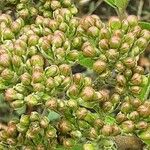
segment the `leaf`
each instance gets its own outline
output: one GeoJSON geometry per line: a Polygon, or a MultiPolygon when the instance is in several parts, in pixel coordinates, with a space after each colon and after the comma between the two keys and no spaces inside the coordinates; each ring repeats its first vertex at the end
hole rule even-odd
{"type": "Polygon", "coordinates": [[[26,111],[26,105],[25,105],[21,107],[16,109],[15,110],[18,115],[21,115],[25,113],[26,111]]]}
{"type": "Polygon", "coordinates": [[[128,4],[129,0],[114,0],[115,2],[115,6],[119,7],[118,8],[118,9],[125,10],[128,4]]]}
{"type": "Polygon", "coordinates": [[[83,66],[91,69],[93,66],[94,60],[93,60],[90,58],[84,57],[81,53],[78,59],[79,63],[79,64],[83,66]]]}
{"type": "Polygon", "coordinates": [[[53,121],[58,120],[60,119],[60,115],[54,111],[50,110],[49,111],[48,117],[49,121],[53,121]]]}
{"type": "Polygon", "coordinates": [[[140,27],[143,29],[145,29],[150,30],[150,23],[148,22],[139,22],[140,27]]]}
{"type": "Polygon", "coordinates": [[[111,125],[113,125],[115,122],[116,124],[116,122],[115,118],[114,118],[110,116],[105,116],[105,123],[111,125]]]}
{"type": "Polygon", "coordinates": [[[115,0],[103,0],[112,7],[116,9],[115,0]]]}

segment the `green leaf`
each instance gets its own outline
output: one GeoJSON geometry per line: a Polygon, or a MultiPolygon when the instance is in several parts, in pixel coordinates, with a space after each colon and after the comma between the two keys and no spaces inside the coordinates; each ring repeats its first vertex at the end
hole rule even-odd
{"type": "Polygon", "coordinates": [[[114,118],[110,116],[105,116],[105,123],[111,125],[113,125],[115,122],[116,124],[116,122],[115,118],[114,118]]]}
{"type": "Polygon", "coordinates": [[[87,68],[90,68],[90,70],[93,66],[94,60],[93,60],[90,58],[84,57],[81,53],[78,59],[79,63],[79,64],[87,68]]]}
{"type": "Polygon", "coordinates": [[[119,8],[117,9],[125,10],[129,2],[129,0],[115,0],[115,5],[119,8]]]}
{"type": "Polygon", "coordinates": [[[18,115],[21,115],[25,113],[26,111],[26,105],[25,105],[21,107],[16,109],[15,110],[18,115]]]}
{"type": "Polygon", "coordinates": [[[58,120],[60,119],[60,115],[54,111],[50,110],[49,109],[48,117],[49,121],[53,121],[58,120]]]}
{"type": "Polygon", "coordinates": [[[115,0],[103,0],[112,7],[116,9],[115,0]]]}
{"type": "Polygon", "coordinates": [[[148,22],[139,22],[140,27],[143,29],[145,29],[150,30],[150,23],[148,22]]]}

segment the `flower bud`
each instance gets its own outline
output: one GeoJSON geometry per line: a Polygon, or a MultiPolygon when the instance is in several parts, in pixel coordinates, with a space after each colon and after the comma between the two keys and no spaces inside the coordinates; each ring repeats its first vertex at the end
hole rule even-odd
{"type": "Polygon", "coordinates": [[[150,115],[150,111],[149,107],[148,107],[144,105],[140,105],[137,109],[138,112],[141,117],[145,117],[144,118],[149,116],[150,115]]]}
{"type": "Polygon", "coordinates": [[[120,123],[126,120],[126,115],[120,112],[120,113],[117,114],[116,119],[117,122],[120,123]]]}
{"type": "Polygon", "coordinates": [[[63,140],[63,144],[64,148],[69,148],[74,147],[72,146],[76,143],[75,142],[73,139],[69,138],[66,138],[64,139],[63,140]]]}
{"type": "Polygon", "coordinates": [[[81,47],[83,40],[82,42],[82,37],[75,37],[72,42],[72,46],[75,48],[81,47]]]}
{"type": "Polygon", "coordinates": [[[114,38],[115,37],[122,38],[123,36],[123,31],[119,29],[120,30],[115,30],[113,33],[114,38]]]}
{"type": "Polygon", "coordinates": [[[32,107],[37,105],[38,103],[38,99],[33,95],[32,94],[28,95],[28,96],[24,98],[24,100],[27,104],[28,106],[32,107]]]}
{"type": "Polygon", "coordinates": [[[31,75],[29,73],[25,73],[20,76],[21,82],[23,85],[30,85],[31,81],[31,75]]]}
{"type": "Polygon", "coordinates": [[[140,34],[141,36],[142,37],[146,39],[148,42],[150,39],[150,32],[148,30],[144,29],[143,29],[140,34]]]}
{"type": "Polygon", "coordinates": [[[126,85],[126,77],[125,79],[124,75],[117,74],[119,75],[116,76],[116,80],[119,85],[124,86],[126,85]]]}
{"type": "Polygon", "coordinates": [[[81,93],[81,98],[85,101],[91,101],[95,100],[95,91],[92,87],[88,86],[86,87],[84,87],[81,93]]]}
{"type": "Polygon", "coordinates": [[[14,21],[11,25],[11,31],[15,33],[18,33],[19,32],[21,28],[21,24],[18,22],[14,21]]]}
{"type": "Polygon", "coordinates": [[[130,120],[126,120],[128,121],[124,121],[121,125],[121,126],[123,130],[123,132],[128,133],[132,133],[135,127],[134,122],[130,120]]]}
{"type": "Polygon", "coordinates": [[[107,101],[108,102],[104,102],[103,106],[102,106],[104,111],[107,112],[111,111],[113,107],[113,106],[111,102],[107,101]]]}
{"type": "Polygon", "coordinates": [[[65,77],[63,76],[57,75],[59,76],[55,76],[54,79],[55,86],[57,87],[61,85],[65,77]]]}
{"type": "Polygon", "coordinates": [[[116,93],[115,93],[111,95],[111,102],[114,104],[118,104],[120,101],[120,95],[116,93]]]}
{"type": "Polygon", "coordinates": [[[5,54],[1,54],[0,57],[0,65],[2,65],[4,67],[9,67],[11,63],[10,60],[10,58],[8,54],[4,53],[5,54]]]}
{"type": "Polygon", "coordinates": [[[109,61],[113,61],[113,62],[117,60],[119,56],[119,52],[115,49],[110,49],[106,51],[106,57],[107,57],[109,61]]]}
{"type": "Polygon", "coordinates": [[[80,109],[79,107],[75,114],[78,119],[84,119],[88,112],[89,111],[85,108],[80,107],[80,109]]]}
{"type": "Polygon", "coordinates": [[[87,86],[91,86],[92,84],[92,79],[89,77],[84,77],[84,85],[87,86]]]}
{"type": "Polygon", "coordinates": [[[131,57],[128,57],[124,59],[123,62],[128,68],[133,68],[136,64],[136,63],[135,59],[131,57]]]}
{"type": "Polygon", "coordinates": [[[22,100],[16,100],[10,103],[10,104],[13,109],[22,108],[20,107],[24,106],[24,101],[22,100]]]}
{"type": "Polygon", "coordinates": [[[137,98],[134,98],[130,100],[131,105],[136,108],[140,106],[142,102],[141,101],[141,100],[137,98]]]}
{"type": "Polygon", "coordinates": [[[12,138],[8,138],[7,141],[8,144],[14,146],[18,143],[17,142],[16,139],[12,138]]]}
{"type": "Polygon", "coordinates": [[[142,90],[141,87],[137,86],[132,86],[131,85],[130,90],[132,93],[133,94],[138,95],[136,94],[140,94],[141,90],[142,90]]]}
{"type": "Polygon", "coordinates": [[[14,38],[14,34],[13,33],[10,29],[6,27],[7,28],[4,28],[3,32],[2,30],[3,39],[6,40],[10,40],[14,38]]]}
{"type": "Polygon", "coordinates": [[[71,98],[77,98],[77,97],[79,93],[79,87],[75,84],[74,84],[70,86],[67,92],[67,95],[71,98]]]}
{"type": "Polygon", "coordinates": [[[140,39],[137,39],[135,43],[136,45],[137,46],[141,49],[143,50],[144,49],[147,47],[148,43],[146,39],[142,37],[138,38],[140,39]]]}
{"type": "Polygon", "coordinates": [[[113,136],[119,135],[121,131],[119,127],[117,125],[113,125],[112,128],[112,132],[113,136]]]}
{"type": "Polygon", "coordinates": [[[32,66],[41,66],[41,68],[44,64],[44,60],[42,56],[40,55],[33,55],[31,58],[31,62],[32,66]]]}
{"type": "Polygon", "coordinates": [[[132,32],[130,32],[126,34],[123,38],[123,43],[126,43],[130,45],[130,46],[134,43],[135,39],[135,37],[132,32]]]}
{"type": "Polygon", "coordinates": [[[133,27],[138,25],[138,18],[137,17],[133,15],[129,15],[127,18],[128,24],[129,22],[130,27],[133,27]]]}
{"type": "Polygon", "coordinates": [[[50,66],[45,69],[45,73],[46,77],[52,77],[56,76],[59,72],[59,70],[58,66],[54,65],[52,65],[50,66]]]}
{"type": "Polygon", "coordinates": [[[98,134],[95,128],[90,128],[89,131],[89,137],[87,137],[93,140],[98,138],[98,134]]]}
{"type": "Polygon", "coordinates": [[[50,138],[51,139],[58,137],[57,136],[57,130],[52,126],[48,126],[48,129],[46,131],[46,137],[50,138]]]}
{"type": "Polygon", "coordinates": [[[140,121],[136,124],[136,128],[141,131],[142,130],[144,130],[148,128],[148,123],[145,121],[140,121]]]}
{"type": "Polygon", "coordinates": [[[109,39],[111,35],[110,32],[107,28],[102,28],[100,31],[100,38],[103,39],[109,39]]]}
{"type": "Polygon", "coordinates": [[[24,126],[28,126],[30,122],[30,118],[29,115],[22,115],[20,119],[20,124],[22,124],[24,126]]]}
{"type": "Polygon", "coordinates": [[[49,109],[55,110],[57,108],[58,104],[57,100],[54,98],[50,98],[52,99],[47,100],[45,104],[45,106],[49,109]]]}
{"type": "Polygon", "coordinates": [[[40,116],[38,112],[34,111],[32,112],[31,112],[30,116],[30,120],[31,122],[38,121],[40,120],[40,116]]]}
{"type": "Polygon", "coordinates": [[[13,79],[14,75],[14,72],[7,68],[3,70],[1,74],[1,77],[5,80],[9,80],[13,79]]]}
{"type": "Polygon", "coordinates": [[[120,48],[121,49],[119,49],[121,54],[125,54],[128,53],[129,49],[130,49],[130,45],[127,43],[123,43],[120,48]]]}
{"type": "Polygon", "coordinates": [[[73,77],[73,79],[74,83],[78,85],[82,85],[84,80],[83,75],[80,73],[76,73],[73,77]]]}
{"type": "Polygon", "coordinates": [[[119,95],[120,93],[120,95],[124,93],[126,89],[125,88],[125,87],[118,85],[115,86],[115,90],[119,95]]]}
{"type": "Polygon", "coordinates": [[[108,50],[109,48],[109,44],[107,39],[101,39],[99,43],[99,48],[103,50],[108,50]]]}
{"type": "Polygon", "coordinates": [[[33,72],[32,77],[32,82],[35,83],[42,82],[43,80],[43,74],[42,73],[37,71],[38,72],[33,72]]]}
{"type": "Polygon", "coordinates": [[[71,74],[71,67],[67,64],[63,64],[59,66],[60,73],[65,76],[67,76],[71,74]]]}
{"type": "Polygon", "coordinates": [[[36,46],[38,43],[39,37],[37,35],[33,34],[31,35],[29,35],[28,40],[28,46],[36,46]]]}
{"type": "Polygon", "coordinates": [[[45,86],[41,83],[34,83],[36,84],[32,84],[33,88],[33,91],[36,92],[43,92],[45,90],[45,86]]]}
{"type": "Polygon", "coordinates": [[[121,43],[121,38],[117,37],[118,36],[114,36],[112,37],[111,37],[110,41],[109,45],[110,43],[110,48],[114,49],[118,49],[120,47],[121,43]]]}
{"type": "Polygon", "coordinates": [[[95,61],[95,63],[93,65],[93,71],[99,74],[100,74],[104,71],[106,70],[107,65],[104,61],[99,60],[95,61]]]}
{"type": "Polygon", "coordinates": [[[67,59],[71,60],[69,61],[74,61],[78,59],[79,55],[79,52],[76,50],[71,50],[67,55],[67,59]]]}
{"type": "Polygon", "coordinates": [[[54,10],[55,10],[61,7],[61,3],[59,1],[55,0],[54,0],[52,1],[51,2],[51,9],[54,10]]]}
{"type": "Polygon", "coordinates": [[[17,132],[17,128],[15,123],[13,122],[11,123],[9,122],[7,130],[7,134],[12,137],[15,136],[16,136],[17,132]]]}
{"type": "Polygon", "coordinates": [[[73,110],[76,110],[78,107],[78,102],[76,100],[70,99],[67,101],[67,106],[73,110]]]}
{"type": "Polygon", "coordinates": [[[125,67],[122,62],[118,62],[117,64],[116,62],[116,68],[115,66],[116,71],[120,73],[124,72],[125,68],[125,67]]]}
{"type": "Polygon", "coordinates": [[[93,144],[84,144],[83,146],[83,150],[94,150],[95,149],[93,144]]]}
{"type": "Polygon", "coordinates": [[[72,126],[71,126],[70,122],[69,122],[66,120],[61,120],[58,125],[59,131],[62,133],[67,133],[72,130],[72,126]]]}
{"type": "Polygon", "coordinates": [[[44,129],[48,127],[49,123],[49,119],[45,116],[40,119],[40,124],[41,128],[45,128],[44,129]]]}
{"type": "Polygon", "coordinates": [[[55,87],[55,83],[53,78],[51,77],[49,77],[46,81],[46,86],[47,90],[50,90],[54,88],[55,87]]]}
{"type": "Polygon", "coordinates": [[[131,83],[134,85],[140,85],[142,82],[142,76],[140,74],[136,73],[134,74],[133,75],[131,79],[131,83]]]}
{"type": "Polygon", "coordinates": [[[101,128],[102,135],[106,136],[110,136],[112,134],[113,130],[112,126],[108,125],[104,125],[102,129],[101,128]]]}
{"type": "Polygon", "coordinates": [[[71,137],[76,138],[81,138],[82,137],[82,133],[80,131],[76,130],[75,131],[71,131],[70,134],[71,137]]]}
{"type": "Polygon", "coordinates": [[[130,103],[126,102],[124,102],[123,104],[122,102],[121,108],[121,112],[125,113],[129,113],[131,109],[131,107],[130,103]]]}
{"type": "Polygon", "coordinates": [[[99,35],[99,29],[97,27],[93,26],[92,26],[88,28],[87,33],[89,36],[94,37],[98,37],[99,35]]]}
{"type": "Polygon", "coordinates": [[[112,30],[115,30],[120,29],[122,24],[118,17],[111,17],[109,20],[109,25],[112,30]]]}
{"type": "Polygon", "coordinates": [[[140,66],[136,66],[132,69],[134,69],[134,73],[143,74],[144,74],[144,68],[140,66]]]}

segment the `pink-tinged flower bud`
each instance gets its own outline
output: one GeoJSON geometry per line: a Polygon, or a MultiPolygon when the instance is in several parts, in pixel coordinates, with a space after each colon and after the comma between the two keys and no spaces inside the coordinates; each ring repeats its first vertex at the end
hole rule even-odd
{"type": "Polygon", "coordinates": [[[57,21],[55,20],[50,20],[49,24],[49,28],[53,31],[56,31],[57,30],[59,25],[57,21]]]}
{"type": "Polygon", "coordinates": [[[51,9],[54,10],[55,10],[61,7],[61,3],[59,1],[55,0],[54,0],[52,1],[51,2],[51,9]]]}
{"type": "Polygon", "coordinates": [[[131,15],[130,14],[127,18],[128,24],[129,22],[130,27],[133,27],[138,25],[138,20],[137,16],[131,15]]]}
{"type": "Polygon", "coordinates": [[[99,35],[99,29],[97,27],[93,26],[92,26],[88,28],[87,33],[89,36],[94,37],[98,37],[99,35]]]}
{"type": "Polygon", "coordinates": [[[116,71],[120,73],[124,72],[125,68],[125,67],[122,62],[120,62],[120,61],[116,63],[116,68],[115,66],[116,71]]]}
{"type": "Polygon", "coordinates": [[[74,84],[70,86],[67,92],[67,95],[71,98],[77,98],[77,97],[79,93],[79,87],[75,84],[74,84]]]}
{"type": "Polygon", "coordinates": [[[100,74],[105,71],[107,66],[106,62],[99,60],[97,60],[93,65],[93,71],[99,74],[100,74]]]}
{"type": "Polygon", "coordinates": [[[144,75],[144,68],[140,66],[136,66],[132,69],[134,69],[134,73],[137,73],[142,75],[143,73],[144,75]]]}
{"type": "Polygon", "coordinates": [[[118,49],[120,47],[121,43],[121,38],[117,37],[118,36],[114,36],[110,39],[109,43],[110,41],[109,45],[110,43],[110,48],[114,49],[118,49]]]}
{"type": "Polygon", "coordinates": [[[140,34],[140,36],[144,38],[148,41],[150,40],[150,32],[148,31],[149,30],[143,29],[140,34]]]}
{"type": "Polygon", "coordinates": [[[46,128],[48,127],[49,123],[49,119],[45,116],[41,118],[40,121],[40,126],[45,129],[46,128]]]}
{"type": "Polygon", "coordinates": [[[136,124],[136,128],[141,131],[142,130],[144,130],[148,128],[148,123],[145,121],[140,121],[136,124]]]}
{"type": "Polygon", "coordinates": [[[14,35],[12,31],[8,28],[4,28],[2,32],[3,38],[5,40],[10,40],[14,38],[14,35]]]}
{"type": "Polygon", "coordinates": [[[72,4],[71,0],[63,0],[62,3],[63,6],[66,7],[70,7],[72,4]]]}
{"type": "Polygon", "coordinates": [[[54,65],[52,65],[48,67],[45,69],[45,74],[47,78],[49,77],[53,77],[59,74],[59,70],[58,66],[54,65]]]}
{"type": "Polygon", "coordinates": [[[8,54],[4,53],[5,54],[1,54],[0,57],[0,65],[4,67],[9,67],[11,65],[10,56],[8,54]]]}
{"type": "Polygon", "coordinates": [[[119,29],[120,30],[115,30],[113,33],[114,38],[115,37],[122,38],[123,36],[123,31],[119,29]]]}
{"type": "Polygon", "coordinates": [[[78,59],[79,55],[79,51],[77,50],[71,50],[67,55],[67,59],[71,60],[69,61],[74,61],[78,59]]]}
{"type": "Polygon", "coordinates": [[[110,136],[113,132],[112,126],[108,125],[104,125],[102,129],[101,130],[102,134],[105,136],[110,136]]]}
{"type": "Polygon", "coordinates": [[[56,48],[61,47],[63,43],[63,39],[58,35],[56,35],[52,37],[52,42],[51,40],[52,45],[56,47],[56,48]]]}
{"type": "Polygon", "coordinates": [[[25,55],[26,51],[26,49],[25,49],[19,44],[15,44],[14,47],[14,53],[19,56],[25,55]]]}
{"type": "Polygon", "coordinates": [[[73,75],[73,79],[74,83],[78,85],[82,85],[84,81],[84,79],[83,74],[79,73],[77,73],[73,75]]]}
{"type": "Polygon", "coordinates": [[[139,119],[139,113],[136,111],[134,111],[129,114],[129,118],[134,121],[139,119]]]}
{"type": "Polygon", "coordinates": [[[21,24],[20,23],[15,21],[15,23],[14,21],[11,25],[11,31],[15,33],[18,33],[19,32],[21,28],[21,24]]]}
{"type": "Polygon", "coordinates": [[[37,105],[38,104],[38,100],[36,96],[31,94],[29,95],[28,96],[24,98],[24,100],[27,104],[29,107],[33,107],[37,105]]]}
{"type": "Polygon", "coordinates": [[[81,93],[81,98],[85,101],[91,101],[95,100],[95,91],[92,87],[88,86],[89,87],[84,87],[81,93]]]}
{"type": "Polygon", "coordinates": [[[25,73],[20,76],[21,82],[23,85],[30,85],[31,81],[31,75],[29,73],[25,73]]]}
{"type": "Polygon", "coordinates": [[[100,38],[103,39],[109,39],[111,35],[110,32],[107,28],[102,28],[100,31],[100,38]]]}
{"type": "Polygon", "coordinates": [[[118,85],[116,85],[115,88],[115,92],[117,92],[119,94],[123,94],[125,91],[125,87],[118,85]]]}
{"type": "Polygon", "coordinates": [[[21,18],[26,19],[29,15],[30,17],[29,10],[27,8],[23,8],[23,9],[18,11],[18,14],[21,18]]]}
{"type": "Polygon", "coordinates": [[[37,35],[33,34],[31,35],[29,35],[28,40],[28,46],[36,46],[38,42],[39,38],[37,35]]]}
{"type": "Polygon", "coordinates": [[[12,23],[12,19],[10,15],[6,14],[1,14],[0,17],[0,22],[5,22],[7,24],[11,24],[12,23]]]}
{"type": "Polygon", "coordinates": [[[45,90],[45,86],[41,83],[34,83],[36,84],[32,84],[33,88],[33,91],[36,92],[43,92],[45,90]]]}
{"type": "Polygon", "coordinates": [[[123,62],[128,68],[133,68],[136,64],[135,58],[129,57],[128,57],[124,59],[123,62]]]}
{"type": "Polygon", "coordinates": [[[119,51],[118,53],[117,49],[110,49],[106,51],[106,58],[107,56],[108,60],[113,61],[113,62],[117,60],[119,56],[119,51]]]}
{"type": "Polygon", "coordinates": [[[126,120],[128,121],[124,121],[121,125],[121,129],[122,127],[123,132],[128,133],[132,133],[134,131],[135,127],[134,122],[130,120],[126,120]]]}
{"type": "Polygon", "coordinates": [[[109,25],[112,30],[115,30],[120,29],[122,24],[119,18],[117,17],[111,17],[109,20],[109,25]]]}
{"type": "Polygon", "coordinates": [[[59,66],[60,73],[65,76],[67,76],[71,75],[71,67],[67,64],[63,64],[59,66]]]}
{"type": "Polygon", "coordinates": [[[95,48],[91,45],[84,46],[84,44],[82,48],[83,54],[85,57],[95,57],[97,55],[96,48],[95,48]]]}
{"type": "Polygon", "coordinates": [[[140,94],[141,90],[142,90],[142,88],[138,86],[131,86],[130,89],[131,93],[136,95],[140,94]]]}
{"type": "Polygon", "coordinates": [[[140,106],[142,102],[141,101],[141,100],[137,98],[134,98],[130,100],[131,105],[136,108],[140,106]]]}
{"type": "Polygon", "coordinates": [[[88,110],[85,108],[79,107],[81,108],[78,108],[75,114],[78,119],[84,119],[87,114],[88,114],[88,110]]]}
{"type": "Polygon", "coordinates": [[[138,107],[137,110],[140,116],[145,118],[149,116],[150,114],[150,110],[148,106],[142,105],[138,107]]]}
{"type": "Polygon", "coordinates": [[[142,82],[142,75],[141,75],[137,73],[133,74],[133,75],[131,79],[131,83],[134,85],[140,85],[142,82]]]}
{"type": "Polygon", "coordinates": [[[44,78],[43,77],[43,73],[36,71],[38,72],[34,72],[32,75],[32,82],[35,83],[42,82],[44,78]]]}
{"type": "Polygon", "coordinates": [[[57,99],[53,98],[52,98],[48,100],[47,100],[45,104],[45,106],[49,109],[56,110],[58,105],[57,99]]]}
{"type": "Polygon", "coordinates": [[[55,87],[55,83],[53,78],[51,77],[49,77],[46,81],[45,86],[46,84],[46,88],[47,90],[51,90],[55,87]]]}
{"type": "Polygon", "coordinates": [[[109,48],[109,41],[107,39],[103,39],[99,41],[99,48],[103,50],[108,50],[109,48]]]}
{"type": "Polygon", "coordinates": [[[71,131],[72,130],[72,126],[69,121],[65,120],[61,120],[58,125],[58,128],[61,133],[67,133],[71,131]]]}
{"type": "Polygon", "coordinates": [[[44,60],[42,56],[40,55],[35,55],[31,57],[31,62],[32,66],[41,66],[41,68],[44,64],[44,60]]]}
{"type": "Polygon", "coordinates": [[[30,123],[30,119],[29,115],[22,115],[20,119],[20,123],[24,126],[28,126],[30,123]]]}
{"type": "Polygon", "coordinates": [[[35,24],[38,25],[42,25],[43,23],[44,18],[41,16],[37,16],[36,21],[35,19],[35,24]]]}
{"type": "Polygon", "coordinates": [[[122,21],[122,26],[121,28],[125,34],[129,28],[129,23],[126,19],[122,21]]]}
{"type": "Polygon", "coordinates": [[[127,119],[126,115],[120,112],[120,113],[117,114],[116,119],[117,122],[120,123],[126,120],[127,119]]]}
{"type": "Polygon", "coordinates": [[[6,131],[9,136],[13,137],[17,135],[17,128],[15,122],[8,122],[8,126],[7,131],[6,131]]]}
{"type": "Polygon", "coordinates": [[[126,79],[124,75],[117,74],[119,75],[116,76],[116,80],[119,85],[124,86],[126,85],[126,79]]]}
{"type": "Polygon", "coordinates": [[[132,45],[134,43],[135,39],[135,37],[133,33],[131,32],[127,33],[123,38],[123,43],[129,43],[127,44],[132,45]]]}
{"type": "Polygon", "coordinates": [[[138,39],[137,39],[135,43],[136,45],[137,46],[142,49],[145,49],[147,47],[148,43],[148,42],[145,38],[141,37],[138,39]]]}
{"type": "Polygon", "coordinates": [[[22,61],[21,57],[16,55],[13,55],[12,60],[12,64],[16,67],[20,67],[23,62],[22,61]]]}

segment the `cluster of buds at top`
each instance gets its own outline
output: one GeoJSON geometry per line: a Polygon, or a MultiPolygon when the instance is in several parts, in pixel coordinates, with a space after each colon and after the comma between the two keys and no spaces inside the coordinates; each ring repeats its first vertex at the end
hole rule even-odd
{"type": "Polygon", "coordinates": [[[95,15],[91,15],[81,18],[73,17],[77,12],[76,7],[68,0],[61,1],[55,0],[46,1],[40,0],[36,5],[33,1],[21,0],[19,4],[14,0],[18,13],[18,17],[14,20],[9,15],[1,14],[0,17],[0,89],[4,94],[5,99],[15,111],[24,109],[19,121],[11,121],[8,125],[8,131],[2,130],[0,133],[0,140],[7,145],[9,149],[22,146],[25,149],[49,149],[45,146],[53,144],[54,150],[58,145],[62,145],[66,148],[71,148],[78,140],[85,139],[91,141],[100,139],[102,137],[111,136],[115,136],[121,133],[132,133],[135,131],[145,131],[149,127],[148,118],[150,114],[149,109],[150,105],[148,101],[141,102],[137,97],[141,92],[143,85],[147,84],[147,77],[144,76],[144,70],[137,63],[140,54],[144,51],[150,40],[150,36],[149,31],[141,29],[135,16],[129,16],[121,20],[117,17],[111,17],[107,24],[102,23],[99,17],[95,15]],[[99,90],[95,89],[92,78],[80,73],[72,74],[72,65],[81,62],[81,58],[92,61],[91,72],[96,74],[103,83],[99,90]],[[112,123],[108,123],[104,115],[113,115],[116,122],[112,123]],[[51,112],[60,116],[58,120],[51,121],[54,119],[47,113],[51,112]],[[109,83],[110,88],[108,89],[106,84],[110,80],[115,81],[109,83]],[[42,143],[37,147],[31,146],[39,144],[39,140],[42,143]],[[115,110],[120,111],[115,116],[115,110]]]}

